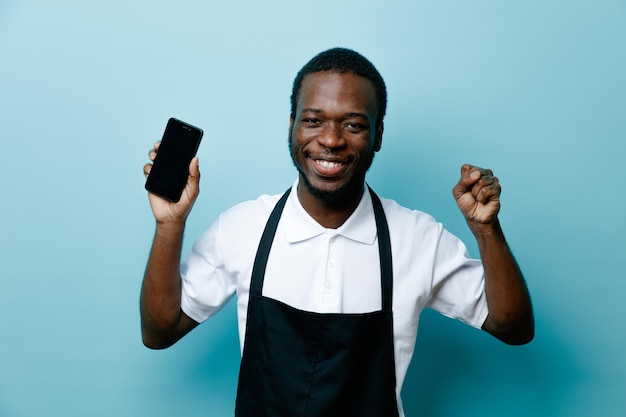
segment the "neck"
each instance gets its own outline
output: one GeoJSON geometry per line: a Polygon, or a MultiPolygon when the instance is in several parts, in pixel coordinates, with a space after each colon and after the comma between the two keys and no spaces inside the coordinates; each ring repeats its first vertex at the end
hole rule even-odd
{"type": "Polygon", "coordinates": [[[298,185],[297,194],[300,202],[302,206],[309,215],[323,227],[331,229],[336,229],[345,223],[359,205],[363,192],[363,182],[344,192],[336,198],[328,199],[322,199],[311,194],[306,186],[301,179],[298,185]]]}

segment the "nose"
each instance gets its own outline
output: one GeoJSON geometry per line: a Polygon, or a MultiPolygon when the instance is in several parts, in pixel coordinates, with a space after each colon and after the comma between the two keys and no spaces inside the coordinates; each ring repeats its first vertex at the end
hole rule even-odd
{"type": "Polygon", "coordinates": [[[343,147],[345,144],[345,140],[340,126],[335,123],[326,123],[323,129],[320,133],[317,139],[319,144],[328,148],[334,148],[343,147]]]}

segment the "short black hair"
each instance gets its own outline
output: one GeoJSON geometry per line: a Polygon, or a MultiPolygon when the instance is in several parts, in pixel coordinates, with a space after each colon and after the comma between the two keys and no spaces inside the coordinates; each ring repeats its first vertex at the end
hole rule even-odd
{"type": "Polygon", "coordinates": [[[293,83],[291,98],[291,118],[295,117],[296,109],[302,82],[305,76],[312,73],[327,71],[342,73],[350,72],[362,77],[366,78],[371,81],[375,89],[377,100],[378,113],[376,123],[376,128],[379,128],[382,124],[386,110],[387,102],[387,94],[385,82],[380,74],[373,64],[366,58],[357,52],[346,48],[341,48],[337,47],[322,52],[314,57],[299,70],[293,83]]]}

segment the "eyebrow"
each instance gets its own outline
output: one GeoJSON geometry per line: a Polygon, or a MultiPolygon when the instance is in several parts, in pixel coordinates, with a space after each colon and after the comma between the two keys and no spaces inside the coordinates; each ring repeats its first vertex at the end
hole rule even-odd
{"type": "MultiPolygon", "coordinates": [[[[349,112],[345,114],[345,117],[360,117],[369,120],[366,114],[365,113],[355,112],[349,112]]],[[[319,114],[323,113],[324,112],[320,109],[316,108],[306,108],[302,109],[301,113],[304,113],[309,112],[319,114]]]]}
{"type": "Polygon", "coordinates": [[[309,112],[318,113],[322,113],[322,111],[321,109],[313,108],[305,108],[301,110],[301,113],[309,112]]]}

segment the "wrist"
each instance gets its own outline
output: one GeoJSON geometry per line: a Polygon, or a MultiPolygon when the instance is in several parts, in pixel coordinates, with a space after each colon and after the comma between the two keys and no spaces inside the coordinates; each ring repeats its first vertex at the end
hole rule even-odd
{"type": "Polygon", "coordinates": [[[185,228],[186,220],[184,219],[156,219],[156,229],[157,233],[164,234],[173,235],[182,234],[185,228]]]}
{"type": "Polygon", "coordinates": [[[503,237],[503,233],[498,219],[496,216],[492,221],[485,223],[473,221],[468,219],[467,223],[474,236],[478,239],[482,237],[503,237]]]}

